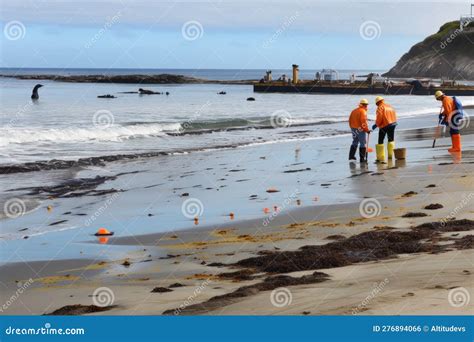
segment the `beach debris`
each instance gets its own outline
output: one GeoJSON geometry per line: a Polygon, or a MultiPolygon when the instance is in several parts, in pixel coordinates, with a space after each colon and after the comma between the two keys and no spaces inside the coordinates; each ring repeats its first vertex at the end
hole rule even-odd
{"type": "Polygon", "coordinates": [[[280,191],[280,190],[277,189],[273,187],[269,188],[265,191],[268,193],[276,193],[280,191]]]}
{"type": "Polygon", "coordinates": [[[474,248],[474,235],[466,235],[461,238],[457,240],[456,240],[454,244],[457,249],[470,249],[474,248]]]}
{"type": "Polygon", "coordinates": [[[156,287],[150,292],[153,293],[162,293],[171,292],[174,290],[168,289],[170,288],[160,287],[156,287]]]}
{"type": "Polygon", "coordinates": [[[429,216],[426,213],[420,212],[409,212],[405,214],[400,217],[407,218],[424,217],[429,216]]]}
{"type": "Polygon", "coordinates": [[[432,188],[436,187],[436,184],[430,184],[425,187],[426,188],[432,188]]]}
{"type": "Polygon", "coordinates": [[[255,101],[255,98],[253,97],[249,97],[248,96],[247,101],[255,101]]]}
{"type": "Polygon", "coordinates": [[[296,203],[298,206],[301,205],[301,201],[302,200],[298,199],[297,198],[296,203]]]}
{"type": "Polygon", "coordinates": [[[228,214],[230,215],[229,216],[232,221],[235,217],[234,213],[232,212],[228,214]]]}
{"type": "Polygon", "coordinates": [[[200,218],[196,217],[194,219],[194,224],[197,225],[199,224],[199,219],[200,218]]]}
{"type": "Polygon", "coordinates": [[[170,285],[169,284],[168,288],[175,288],[184,287],[186,286],[180,283],[174,283],[170,285]]]}
{"type": "Polygon", "coordinates": [[[276,206],[273,206],[274,211],[277,212],[279,211],[279,207],[275,205],[276,206]]]}
{"type": "Polygon", "coordinates": [[[184,197],[188,197],[189,195],[190,194],[186,192],[184,193],[183,193],[179,196],[184,197]]]}
{"type": "Polygon", "coordinates": [[[95,236],[112,236],[114,233],[103,227],[99,228],[97,232],[96,231],[95,236]]]}
{"type": "Polygon", "coordinates": [[[283,171],[283,173],[295,173],[300,172],[309,171],[312,169],[308,167],[303,169],[299,169],[289,170],[283,171]]]}
{"type": "Polygon", "coordinates": [[[430,204],[424,207],[424,209],[429,210],[433,210],[440,209],[444,207],[443,205],[438,203],[433,203],[435,204],[430,204]]]}
{"type": "Polygon", "coordinates": [[[47,207],[47,211],[50,212],[51,212],[53,208],[52,205],[48,205],[47,207]]]}
{"type": "MultiPolygon", "coordinates": [[[[271,291],[277,288],[299,285],[320,283],[329,279],[327,274],[320,272],[315,272],[312,274],[303,276],[298,278],[285,275],[270,276],[266,278],[261,282],[256,284],[241,287],[234,291],[223,295],[216,296],[211,298],[202,305],[200,304],[192,304],[178,312],[181,313],[195,313],[193,314],[208,312],[240,300],[246,297],[253,296],[263,291],[271,291]]],[[[163,315],[176,315],[176,309],[170,309],[163,312],[163,315]]]]}
{"type": "Polygon", "coordinates": [[[233,281],[237,281],[250,280],[254,279],[254,271],[249,269],[243,269],[233,272],[222,273],[217,276],[221,279],[232,279],[233,281]]]}
{"type": "Polygon", "coordinates": [[[313,199],[313,201],[319,201],[319,197],[318,196],[314,196],[313,199]]]}
{"type": "Polygon", "coordinates": [[[410,191],[402,195],[402,197],[411,197],[418,194],[418,193],[414,191],[410,191]]]}
{"type": "Polygon", "coordinates": [[[96,97],[98,98],[116,98],[115,96],[110,94],[105,94],[107,95],[100,95],[96,97]]]}
{"type": "Polygon", "coordinates": [[[221,91],[216,94],[220,95],[226,95],[226,92],[225,91],[221,91]]]}
{"type": "Polygon", "coordinates": [[[303,311],[302,314],[304,315],[308,315],[312,312],[308,311],[303,311]]]}
{"type": "Polygon", "coordinates": [[[331,240],[341,240],[346,238],[345,236],[341,235],[329,235],[331,236],[327,236],[326,239],[331,240]]]}
{"type": "Polygon", "coordinates": [[[116,305],[104,306],[88,305],[74,304],[72,305],[67,305],[56,310],[46,315],[57,315],[61,316],[66,315],[79,315],[92,313],[99,312],[107,311],[117,307],[116,305]]]}
{"type": "Polygon", "coordinates": [[[52,226],[60,224],[69,221],[67,220],[59,220],[61,221],[56,221],[52,223],[49,224],[49,226],[52,226]]]}
{"type": "Polygon", "coordinates": [[[18,230],[19,232],[28,230],[28,228],[23,228],[18,230]]]}

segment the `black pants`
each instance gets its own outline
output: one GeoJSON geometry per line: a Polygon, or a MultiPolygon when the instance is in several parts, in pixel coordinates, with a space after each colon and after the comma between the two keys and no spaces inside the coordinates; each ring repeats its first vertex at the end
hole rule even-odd
{"type": "Polygon", "coordinates": [[[383,128],[379,128],[378,144],[383,144],[386,134],[388,137],[388,142],[390,142],[394,141],[394,137],[395,129],[396,125],[390,125],[383,128]]]}

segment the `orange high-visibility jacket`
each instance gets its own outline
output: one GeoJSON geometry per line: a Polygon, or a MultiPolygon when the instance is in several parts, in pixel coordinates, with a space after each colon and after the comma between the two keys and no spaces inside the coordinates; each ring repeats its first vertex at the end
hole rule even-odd
{"type": "Polygon", "coordinates": [[[444,96],[442,100],[442,102],[443,110],[441,114],[444,115],[447,122],[450,122],[452,116],[456,110],[455,104],[453,98],[449,96],[444,96]]]}
{"type": "Polygon", "coordinates": [[[397,120],[396,113],[394,109],[388,104],[384,102],[382,102],[378,107],[376,113],[376,120],[375,124],[376,124],[378,128],[384,128],[389,125],[396,122],[397,120]]]}
{"type": "Polygon", "coordinates": [[[350,115],[349,120],[349,124],[351,128],[354,128],[362,130],[366,132],[368,132],[369,131],[367,119],[367,109],[362,106],[359,106],[359,107],[353,110],[350,115]]]}

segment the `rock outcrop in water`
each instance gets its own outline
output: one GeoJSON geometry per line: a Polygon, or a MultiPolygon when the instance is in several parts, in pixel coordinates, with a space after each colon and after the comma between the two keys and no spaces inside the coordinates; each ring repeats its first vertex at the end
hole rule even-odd
{"type": "Polygon", "coordinates": [[[387,72],[384,76],[393,77],[419,77],[446,78],[458,80],[474,80],[474,23],[470,22],[461,32],[459,21],[453,21],[443,25],[436,34],[431,35],[421,42],[413,46],[408,53],[404,54],[394,67],[387,72]]]}
{"type": "Polygon", "coordinates": [[[96,83],[147,84],[204,84],[208,83],[219,84],[252,84],[256,80],[234,80],[224,81],[203,79],[181,75],[168,74],[146,75],[140,75],[136,74],[130,75],[56,75],[52,74],[46,75],[28,75],[0,75],[2,77],[12,77],[18,79],[47,80],[66,82],[89,83],[96,83]]]}

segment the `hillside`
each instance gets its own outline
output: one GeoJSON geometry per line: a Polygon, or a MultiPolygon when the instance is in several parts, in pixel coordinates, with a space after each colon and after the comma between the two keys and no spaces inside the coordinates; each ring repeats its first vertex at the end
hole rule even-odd
{"type": "Polygon", "coordinates": [[[459,31],[459,21],[445,23],[438,32],[426,38],[421,42],[413,46],[408,52],[403,55],[393,68],[383,75],[385,76],[392,77],[417,77],[446,78],[458,80],[474,80],[474,23],[471,22],[463,31],[459,31]]]}

